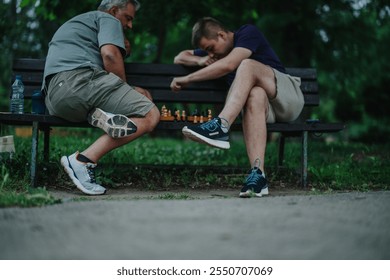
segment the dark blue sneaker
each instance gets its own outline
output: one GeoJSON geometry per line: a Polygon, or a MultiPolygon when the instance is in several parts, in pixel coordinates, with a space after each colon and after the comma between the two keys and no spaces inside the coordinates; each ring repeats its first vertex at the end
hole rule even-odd
{"type": "Polygon", "coordinates": [[[221,125],[221,118],[217,117],[203,124],[187,126],[183,127],[182,132],[185,136],[193,140],[198,142],[207,144],[211,146],[223,149],[229,149],[230,147],[228,129],[221,125]]]}
{"type": "Polygon", "coordinates": [[[268,184],[266,179],[264,175],[258,167],[253,167],[248,175],[239,195],[240,197],[245,198],[256,196],[256,197],[260,197],[265,196],[269,194],[268,189],[268,184]]]}

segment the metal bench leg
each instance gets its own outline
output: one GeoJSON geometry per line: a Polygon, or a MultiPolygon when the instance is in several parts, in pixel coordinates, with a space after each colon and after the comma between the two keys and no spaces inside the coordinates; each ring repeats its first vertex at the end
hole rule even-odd
{"type": "Polygon", "coordinates": [[[302,187],[306,188],[307,186],[307,178],[308,158],[308,131],[303,131],[302,134],[302,149],[301,160],[302,164],[301,169],[302,167],[301,174],[301,183],[302,187]]]}
{"type": "Polygon", "coordinates": [[[282,134],[281,134],[279,139],[279,143],[278,160],[278,168],[282,167],[283,166],[284,156],[285,139],[285,136],[282,134]]]}
{"type": "Polygon", "coordinates": [[[31,157],[31,165],[30,169],[31,183],[31,187],[36,187],[36,179],[37,159],[38,145],[39,133],[39,129],[38,131],[39,123],[37,122],[33,122],[32,127],[32,138],[31,157]]]}
{"type": "Polygon", "coordinates": [[[50,127],[44,127],[44,159],[47,163],[49,161],[50,141],[50,127]]]}

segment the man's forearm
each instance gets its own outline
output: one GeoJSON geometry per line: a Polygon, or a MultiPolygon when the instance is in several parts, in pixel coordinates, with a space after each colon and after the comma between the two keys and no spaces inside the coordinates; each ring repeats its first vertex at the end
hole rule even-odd
{"type": "Polygon", "coordinates": [[[105,63],[105,70],[116,75],[124,81],[126,81],[126,77],[125,73],[124,64],[123,60],[120,60],[116,62],[105,63]]]}
{"type": "Polygon", "coordinates": [[[193,55],[193,52],[189,50],[187,50],[180,52],[174,59],[174,64],[179,64],[187,66],[198,66],[200,65],[199,62],[201,58],[201,57],[193,55]]]}
{"type": "Polygon", "coordinates": [[[232,71],[232,70],[223,63],[220,63],[220,61],[218,61],[208,66],[203,68],[188,75],[189,82],[194,82],[217,79],[224,76],[232,71]]]}

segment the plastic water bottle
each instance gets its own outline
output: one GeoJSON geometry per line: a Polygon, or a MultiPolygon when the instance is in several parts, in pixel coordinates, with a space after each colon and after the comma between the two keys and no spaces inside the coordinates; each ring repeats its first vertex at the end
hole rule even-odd
{"type": "Polygon", "coordinates": [[[20,75],[16,75],[15,81],[12,85],[12,92],[10,110],[11,108],[11,113],[18,114],[23,114],[24,112],[24,86],[20,75]]]}

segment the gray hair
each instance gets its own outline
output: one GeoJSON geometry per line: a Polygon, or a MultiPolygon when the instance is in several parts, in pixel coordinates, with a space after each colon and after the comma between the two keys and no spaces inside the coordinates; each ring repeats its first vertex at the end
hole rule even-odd
{"type": "Polygon", "coordinates": [[[122,9],[126,7],[128,3],[129,3],[133,4],[137,12],[141,6],[138,0],[102,0],[102,1],[98,8],[99,11],[107,11],[111,8],[115,6],[116,6],[120,9],[122,9]]]}

